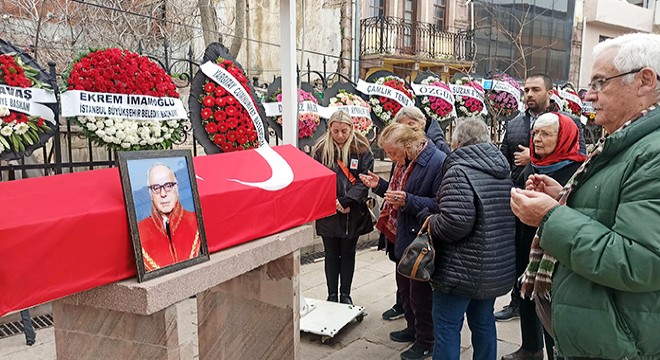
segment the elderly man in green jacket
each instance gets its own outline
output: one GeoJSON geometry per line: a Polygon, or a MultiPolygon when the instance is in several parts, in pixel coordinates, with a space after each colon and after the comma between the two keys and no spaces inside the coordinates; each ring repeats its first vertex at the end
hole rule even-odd
{"type": "Polygon", "coordinates": [[[604,127],[609,135],[600,140],[595,150],[563,189],[554,180],[542,175],[533,175],[527,181],[527,190],[512,190],[511,206],[514,213],[526,224],[539,227],[530,258],[536,259],[537,268],[529,267],[524,281],[534,289],[533,297],[551,299],[551,326],[558,353],[568,358],[634,359],[660,359],[660,109],[658,105],[660,98],[660,34],[629,34],[602,42],[595,47],[592,74],[586,99],[593,102],[596,113],[596,122],[604,127]],[[548,286],[550,293],[543,294],[544,286],[548,286]]]}

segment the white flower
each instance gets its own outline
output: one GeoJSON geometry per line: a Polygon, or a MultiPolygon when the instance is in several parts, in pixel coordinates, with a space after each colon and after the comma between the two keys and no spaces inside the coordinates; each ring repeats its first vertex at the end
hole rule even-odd
{"type": "Polygon", "coordinates": [[[124,148],[130,148],[131,144],[129,143],[121,143],[121,147],[124,148]]]}
{"type": "Polygon", "coordinates": [[[92,131],[93,132],[97,130],[98,129],[95,123],[93,122],[91,122],[86,124],[88,130],[92,131]]]}
{"type": "Polygon", "coordinates": [[[115,128],[118,130],[124,130],[125,128],[124,122],[122,121],[115,121],[115,128]]]}
{"type": "Polygon", "coordinates": [[[381,115],[381,119],[386,122],[387,121],[390,119],[390,114],[386,112],[383,112],[381,115]]]}
{"type": "Polygon", "coordinates": [[[168,126],[174,128],[178,128],[179,126],[179,120],[174,119],[172,120],[168,120],[167,123],[168,126]]]}
{"type": "Polygon", "coordinates": [[[120,140],[123,140],[126,136],[126,135],[123,130],[117,130],[116,134],[115,132],[115,137],[120,140]]]}
{"type": "Polygon", "coordinates": [[[110,127],[114,125],[114,123],[113,119],[106,119],[104,122],[106,126],[110,127]]]}
{"type": "Polygon", "coordinates": [[[166,134],[162,137],[165,139],[169,140],[171,138],[171,134],[167,133],[169,134],[166,134]]]}
{"type": "Polygon", "coordinates": [[[114,126],[110,126],[106,128],[105,131],[106,134],[111,136],[115,134],[117,131],[117,130],[114,126]]]}
{"type": "Polygon", "coordinates": [[[14,126],[14,130],[18,135],[22,135],[26,133],[29,129],[29,126],[25,123],[19,123],[14,126]]]}
{"type": "Polygon", "coordinates": [[[101,129],[99,129],[95,131],[95,134],[100,137],[102,138],[106,136],[106,131],[101,129]]]}
{"type": "Polygon", "coordinates": [[[5,107],[0,107],[0,117],[4,117],[9,115],[10,113],[9,109],[5,107]]]}
{"type": "Polygon", "coordinates": [[[13,130],[11,126],[5,126],[0,130],[0,134],[1,134],[7,137],[11,136],[13,132],[13,130]]]}
{"type": "Polygon", "coordinates": [[[103,129],[105,126],[104,122],[102,121],[97,121],[95,124],[98,129],[103,129]]]}

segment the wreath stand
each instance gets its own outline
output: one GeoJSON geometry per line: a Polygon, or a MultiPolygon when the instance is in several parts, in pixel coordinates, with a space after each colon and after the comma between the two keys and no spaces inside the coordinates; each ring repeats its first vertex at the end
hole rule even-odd
{"type": "Polygon", "coordinates": [[[300,330],[304,332],[315,334],[321,336],[321,343],[325,344],[338,333],[341,329],[354,320],[361,322],[366,314],[365,307],[346,304],[306,298],[302,296],[302,292],[298,292],[301,294],[300,299],[300,330]]]}

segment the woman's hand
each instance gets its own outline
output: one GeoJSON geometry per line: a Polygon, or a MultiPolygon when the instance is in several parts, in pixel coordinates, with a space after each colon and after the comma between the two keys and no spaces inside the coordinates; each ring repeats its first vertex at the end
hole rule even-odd
{"type": "Polygon", "coordinates": [[[406,204],[406,192],[404,191],[397,190],[395,191],[386,191],[385,194],[384,200],[388,203],[392,205],[396,208],[405,206],[406,204]]]}
{"type": "Polygon", "coordinates": [[[359,174],[360,179],[364,184],[366,186],[373,189],[377,187],[378,185],[379,180],[379,176],[370,171],[369,170],[367,174],[359,174]]]}
{"type": "Polygon", "coordinates": [[[339,201],[340,200],[336,200],[336,210],[341,213],[344,214],[348,214],[350,211],[350,207],[348,207],[344,208],[339,201]]]}
{"type": "Polygon", "coordinates": [[[526,190],[529,190],[544,193],[556,199],[563,187],[562,185],[552,178],[546,175],[534,174],[531,174],[526,181],[526,190]]]}

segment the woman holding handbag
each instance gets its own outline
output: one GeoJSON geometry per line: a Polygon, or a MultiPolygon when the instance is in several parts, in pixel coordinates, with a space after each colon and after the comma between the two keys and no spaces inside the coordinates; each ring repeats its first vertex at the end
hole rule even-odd
{"type": "MultiPolygon", "coordinates": [[[[393,245],[397,264],[405,250],[415,239],[422,224],[417,218],[417,214],[425,208],[433,207],[436,202],[435,195],[440,186],[443,174],[442,165],[446,155],[427,139],[423,130],[399,123],[391,123],[380,134],[379,144],[396,166],[389,182],[371,172],[360,175],[360,179],[385,201],[376,226],[393,245]]],[[[431,356],[433,349],[433,323],[431,318],[432,294],[430,283],[410,279],[397,272],[396,279],[405,313],[406,328],[390,333],[390,339],[397,342],[414,343],[411,347],[401,353],[401,359],[406,360],[424,359],[431,356]]]]}
{"type": "Polygon", "coordinates": [[[354,131],[353,121],[349,114],[343,111],[337,111],[330,118],[328,122],[328,130],[315,145],[312,152],[313,158],[336,173],[336,213],[325,218],[317,220],[315,225],[317,234],[322,237],[325,254],[325,272],[328,291],[328,301],[352,304],[350,294],[355,265],[356,246],[359,236],[371,232],[373,228],[371,217],[366,205],[365,200],[368,194],[368,188],[361,182],[357,180],[359,174],[373,170],[374,160],[368,141],[365,137],[354,131]]]}

